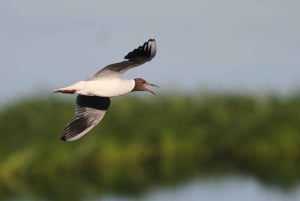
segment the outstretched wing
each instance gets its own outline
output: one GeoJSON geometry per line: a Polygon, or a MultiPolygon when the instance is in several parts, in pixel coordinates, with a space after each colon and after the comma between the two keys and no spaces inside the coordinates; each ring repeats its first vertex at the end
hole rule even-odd
{"type": "Polygon", "coordinates": [[[95,74],[91,79],[92,80],[97,79],[103,76],[110,77],[110,76],[115,77],[121,77],[125,72],[134,67],[136,67],[145,63],[146,62],[150,61],[156,54],[156,43],[155,39],[150,39],[142,45],[127,54],[127,55],[123,58],[128,60],[121,62],[112,64],[105,67],[95,74]]]}
{"type": "Polygon", "coordinates": [[[110,98],[106,97],[89,96],[79,95],[78,94],[76,102],[75,115],[66,126],[64,130],[63,135],[60,139],[67,141],[71,141],[79,139],[90,131],[101,121],[110,105],[110,98]]]}

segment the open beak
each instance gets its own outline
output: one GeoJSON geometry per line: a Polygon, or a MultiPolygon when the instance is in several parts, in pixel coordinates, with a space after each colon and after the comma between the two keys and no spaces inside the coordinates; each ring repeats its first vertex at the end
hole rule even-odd
{"type": "MultiPolygon", "coordinates": [[[[150,86],[154,87],[159,88],[159,86],[155,84],[151,83],[148,83],[148,82],[144,85],[146,86],[150,86]]],[[[149,92],[154,95],[156,95],[156,93],[155,92],[151,90],[146,87],[144,88],[149,92]]]]}

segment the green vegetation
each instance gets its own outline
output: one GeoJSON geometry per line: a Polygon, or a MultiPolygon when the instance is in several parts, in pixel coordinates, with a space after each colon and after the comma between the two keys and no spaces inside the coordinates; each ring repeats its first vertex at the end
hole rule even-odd
{"type": "Polygon", "coordinates": [[[0,195],[7,196],[14,194],[24,195],[29,192],[38,192],[49,197],[65,195],[71,195],[66,189],[71,187],[73,194],[73,199],[79,199],[83,190],[93,197],[94,192],[104,191],[131,192],[136,193],[141,192],[151,185],[178,182],[188,177],[221,171],[238,172],[242,174],[251,174],[259,178],[264,182],[283,185],[291,185],[300,181],[300,145],[300,96],[296,95],[285,97],[270,96],[262,97],[244,96],[232,94],[201,94],[203,95],[185,96],[172,95],[158,96],[145,99],[132,96],[126,97],[114,98],[110,108],[102,122],[88,135],[78,141],[70,142],[64,142],[59,139],[65,125],[74,113],[73,101],[51,97],[26,99],[3,106],[0,112],[0,195]],[[96,183],[97,190],[85,183],[96,183]]]}

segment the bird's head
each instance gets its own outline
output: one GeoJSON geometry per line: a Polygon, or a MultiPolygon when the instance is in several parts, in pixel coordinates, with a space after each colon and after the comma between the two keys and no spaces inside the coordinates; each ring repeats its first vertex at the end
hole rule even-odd
{"type": "Polygon", "coordinates": [[[159,87],[158,85],[150,83],[145,80],[141,78],[136,78],[134,79],[135,81],[135,85],[132,91],[147,91],[153,94],[154,96],[155,94],[156,93],[152,91],[148,88],[146,87],[149,86],[159,87]]]}

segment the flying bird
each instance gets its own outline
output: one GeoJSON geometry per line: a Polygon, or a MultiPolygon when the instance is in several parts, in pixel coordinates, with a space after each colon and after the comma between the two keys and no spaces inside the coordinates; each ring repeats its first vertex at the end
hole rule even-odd
{"type": "Polygon", "coordinates": [[[158,87],[158,85],[150,83],[141,78],[136,78],[128,80],[121,78],[124,73],[130,69],[141,65],[151,60],[156,54],[156,43],[155,39],[150,39],[142,45],[127,54],[122,62],[111,64],[103,68],[95,74],[89,79],[77,82],[69,86],[53,90],[57,92],[69,94],[78,94],[76,100],[75,115],[65,127],[61,139],[65,141],[73,141],[78,139],[85,135],[90,131],[101,121],[110,105],[110,97],[119,96],[130,92],[139,91],[147,91],[154,95],[156,93],[146,87],[151,86],[158,87]]]}

